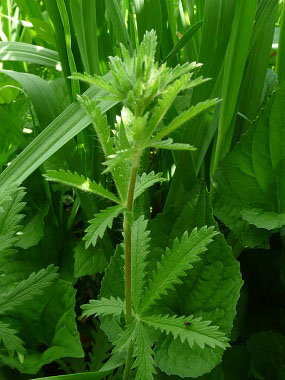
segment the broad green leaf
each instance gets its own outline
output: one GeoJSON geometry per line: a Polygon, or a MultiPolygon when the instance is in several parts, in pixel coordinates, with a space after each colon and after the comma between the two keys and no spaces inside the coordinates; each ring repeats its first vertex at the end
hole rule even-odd
{"type": "Polygon", "coordinates": [[[168,125],[162,128],[160,132],[158,132],[152,140],[152,142],[158,142],[164,137],[168,135],[195,116],[214,106],[218,103],[218,99],[212,99],[196,104],[198,105],[192,106],[188,109],[190,110],[185,111],[172,120],[168,125]]]}
{"type": "Polygon", "coordinates": [[[18,358],[6,357],[1,357],[3,363],[24,373],[34,374],[38,373],[41,367],[56,360],[66,357],[83,357],[83,352],[77,330],[75,318],[76,318],[74,309],[75,305],[75,295],[76,291],[72,288],[72,283],[61,280],[58,280],[54,286],[45,291],[44,295],[31,302],[26,303],[25,307],[16,311],[12,317],[9,318],[9,323],[11,327],[17,326],[19,331],[19,337],[24,338],[26,351],[23,363],[21,363],[18,358]],[[35,351],[34,346],[38,347],[42,342],[46,342],[45,346],[42,352],[35,351]]]}
{"type": "Polygon", "coordinates": [[[113,206],[106,209],[95,215],[94,219],[90,220],[90,226],[86,229],[86,233],[83,240],[86,240],[86,245],[88,248],[91,243],[94,247],[96,245],[98,237],[102,238],[107,228],[107,227],[112,228],[113,220],[120,214],[124,211],[125,207],[124,205],[120,205],[116,206],[113,206]]]}
{"type": "Polygon", "coordinates": [[[284,98],[285,90],[283,86],[275,93],[267,106],[261,113],[256,121],[242,138],[240,142],[226,158],[222,161],[216,174],[217,186],[214,197],[214,207],[216,215],[234,232],[244,246],[252,247],[259,246],[268,247],[269,231],[284,226],[285,201],[284,203],[285,185],[284,177],[285,169],[285,148],[282,137],[284,133],[284,98]]]}
{"type": "Polygon", "coordinates": [[[135,188],[134,199],[138,198],[141,194],[143,194],[145,190],[152,186],[154,184],[159,182],[166,181],[166,179],[162,177],[162,173],[155,174],[153,171],[149,173],[148,174],[144,173],[140,176],[138,176],[135,188]]]}
{"type": "Polygon", "coordinates": [[[203,321],[202,318],[193,318],[193,316],[185,317],[170,316],[166,315],[167,316],[152,316],[142,317],[141,321],[150,326],[160,330],[168,335],[171,333],[174,339],[179,337],[182,343],[187,342],[192,349],[195,342],[202,350],[206,345],[214,349],[217,346],[224,349],[228,346],[227,342],[228,340],[223,332],[219,331],[219,327],[211,325],[211,321],[203,321]]]}
{"type": "MultiPolygon", "coordinates": [[[[242,281],[238,263],[234,257],[222,234],[214,236],[213,241],[209,246],[207,252],[201,256],[201,260],[195,263],[187,276],[183,278],[183,284],[175,286],[175,290],[169,291],[167,297],[162,297],[162,301],[152,308],[158,314],[165,315],[171,313],[178,315],[192,315],[196,318],[200,317],[204,320],[212,321],[212,324],[218,326],[229,338],[236,312],[236,306],[242,281]]],[[[172,246],[174,239],[181,237],[186,229],[190,231],[195,227],[200,228],[205,225],[216,226],[212,213],[209,197],[203,182],[198,182],[190,193],[186,193],[177,200],[175,204],[162,214],[158,215],[150,224],[152,247],[151,268],[155,268],[166,247],[172,246]]],[[[186,342],[182,343],[177,339],[173,341],[172,337],[160,338],[155,349],[155,356],[156,362],[160,369],[169,374],[178,375],[182,377],[197,377],[209,372],[222,361],[223,351],[219,346],[214,349],[206,346],[203,350],[195,345],[191,350],[186,342]]]]}
{"type": "Polygon", "coordinates": [[[47,269],[43,269],[36,273],[33,273],[25,280],[16,285],[16,287],[6,294],[0,297],[0,314],[3,314],[9,311],[15,311],[17,308],[24,307],[27,302],[29,302],[39,295],[41,295],[46,288],[51,286],[58,277],[57,272],[56,274],[57,269],[51,264],[47,269]]]}
{"type": "Polygon", "coordinates": [[[172,249],[167,248],[165,252],[157,266],[157,270],[153,272],[153,277],[150,281],[147,289],[141,302],[140,308],[140,312],[146,311],[162,297],[160,296],[167,294],[168,290],[173,289],[174,285],[182,283],[181,277],[186,277],[187,271],[193,268],[193,264],[201,259],[200,255],[207,250],[207,246],[212,242],[212,239],[216,234],[213,227],[207,228],[206,226],[198,230],[194,228],[189,236],[186,231],[183,235],[181,241],[175,239],[172,249]]]}
{"type": "Polygon", "coordinates": [[[19,240],[15,243],[15,246],[20,248],[27,249],[33,246],[36,246],[42,238],[44,234],[44,215],[41,213],[37,213],[37,214],[33,216],[29,222],[25,224],[25,225],[19,236],[19,240]]]}
{"type": "Polygon", "coordinates": [[[285,62],[284,58],[285,38],[285,8],[283,3],[282,8],[282,12],[281,23],[280,34],[278,44],[278,49],[276,67],[278,76],[278,80],[280,84],[284,81],[285,77],[285,62]]]}
{"type": "Polygon", "coordinates": [[[7,42],[0,42],[0,60],[7,61],[21,61],[39,64],[40,65],[45,65],[53,67],[60,71],[61,71],[61,65],[58,54],[56,51],[44,48],[45,47],[19,42],[9,41],[7,42]]]}
{"type": "Polygon", "coordinates": [[[23,355],[27,352],[23,346],[24,342],[19,338],[16,335],[17,331],[14,331],[16,330],[10,328],[8,324],[1,322],[0,323],[0,341],[8,351],[13,353],[15,351],[23,355]]]}
{"type": "Polygon", "coordinates": [[[121,299],[112,297],[110,299],[102,298],[99,300],[91,300],[90,299],[89,304],[82,305],[81,308],[83,311],[82,316],[88,317],[92,315],[97,316],[104,316],[108,315],[115,316],[113,317],[119,316],[123,313],[124,313],[125,308],[125,304],[121,299]]]}
{"type": "Polygon", "coordinates": [[[152,342],[148,335],[149,335],[147,331],[140,321],[137,326],[136,335],[136,349],[135,353],[136,355],[136,359],[134,363],[132,368],[137,368],[136,376],[136,380],[152,380],[154,379],[153,375],[156,374],[155,368],[155,363],[153,357],[152,342]]]}
{"type": "Polygon", "coordinates": [[[143,294],[146,280],[145,281],[147,263],[146,259],[150,249],[149,231],[147,231],[147,220],[144,220],[144,216],[142,216],[134,222],[132,226],[132,241],[131,239],[132,254],[132,304],[136,312],[138,310],[139,304],[143,294]]]}
{"type": "Polygon", "coordinates": [[[11,247],[19,238],[16,234],[21,228],[19,224],[24,217],[24,215],[20,214],[26,204],[22,201],[25,194],[23,189],[8,188],[7,191],[0,191],[1,198],[0,203],[0,252],[3,252],[11,247]]]}
{"type": "Polygon", "coordinates": [[[90,246],[87,250],[84,244],[81,240],[77,245],[74,250],[74,277],[79,278],[88,275],[93,275],[97,273],[103,273],[108,264],[107,260],[102,249],[97,247],[90,246]]]}
{"type": "Polygon", "coordinates": [[[73,173],[70,171],[65,171],[61,169],[59,170],[50,170],[43,176],[49,181],[57,182],[68,186],[77,188],[83,191],[86,191],[106,198],[116,203],[121,204],[120,200],[112,193],[106,189],[99,183],[99,184],[77,173],[73,173]]]}

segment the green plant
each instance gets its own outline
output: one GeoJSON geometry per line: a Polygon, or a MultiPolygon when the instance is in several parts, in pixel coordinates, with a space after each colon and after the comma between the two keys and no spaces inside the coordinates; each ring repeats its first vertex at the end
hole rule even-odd
{"type": "Polygon", "coordinates": [[[167,248],[152,275],[147,281],[148,254],[152,247],[146,222],[139,209],[134,208],[134,201],[138,198],[152,185],[163,180],[160,174],[140,172],[141,158],[149,149],[190,150],[195,149],[188,144],[174,143],[171,137],[164,139],[195,115],[217,104],[217,100],[205,101],[180,114],[165,125],[164,117],[180,92],[185,91],[204,82],[202,78],[191,79],[193,69],[200,67],[196,63],[169,68],[164,64],[160,66],[154,62],[156,43],[156,34],[152,31],[147,33],[137,51],[131,56],[121,44],[123,60],[117,57],[110,59],[111,78],[106,79],[96,76],[73,74],[72,78],[83,80],[105,90],[110,100],[122,102],[123,106],[121,117],[112,133],[95,102],[83,97],[78,99],[91,118],[106,159],[104,173],[111,173],[118,195],[116,195],[95,182],[71,172],[57,171],[49,171],[45,177],[49,180],[65,184],[100,195],[117,204],[102,211],[91,220],[85,236],[86,245],[96,245],[98,237],[102,238],[107,227],[112,227],[113,221],[120,213],[124,214],[123,230],[124,270],[125,274],[124,283],[125,295],[124,299],[103,297],[99,300],[91,300],[89,304],[83,306],[83,316],[95,315],[100,317],[111,316],[118,319],[124,314],[124,321],[120,324],[122,330],[114,342],[113,355],[126,354],[124,379],[129,379],[131,368],[137,368],[136,379],[147,380],[152,379],[155,372],[152,346],[156,340],[152,338],[152,330],[158,330],[186,342],[195,351],[195,345],[201,349],[206,346],[225,349],[228,344],[224,333],[209,321],[193,316],[162,315],[163,309],[158,308],[155,315],[149,310],[177,284],[181,284],[182,280],[197,261],[203,260],[202,256],[216,234],[213,227],[205,227],[184,233],[181,239],[175,238],[172,248],[167,248]],[[133,364],[133,355],[136,359],[133,364]]]}

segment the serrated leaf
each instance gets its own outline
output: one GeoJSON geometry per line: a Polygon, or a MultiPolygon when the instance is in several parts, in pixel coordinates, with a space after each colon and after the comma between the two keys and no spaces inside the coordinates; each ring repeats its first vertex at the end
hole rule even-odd
{"type": "Polygon", "coordinates": [[[132,238],[131,242],[132,250],[132,304],[135,311],[137,311],[144,290],[146,273],[146,268],[147,264],[146,259],[149,252],[150,244],[149,231],[147,231],[147,222],[142,215],[141,217],[134,222],[132,226],[132,238]]]}
{"type": "Polygon", "coordinates": [[[190,107],[189,110],[183,112],[175,118],[166,126],[162,128],[160,132],[158,132],[152,140],[152,143],[160,141],[162,138],[168,135],[173,132],[182,125],[184,124],[192,118],[204,111],[218,104],[219,100],[217,99],[210,99],[212,100],[207,100],[203,102],[198,103],[197,105],[193,106],[190,107]]]}
{"type": "Polygon", "coordinates": [[[121,203],[119,198],[118,198],[112,193],[106,189],[99,183],[99,184],[77,173],[73,173],[68,170],[66,171],[61,169],[59,170],[49,170],[46,174],[42,175],[49,181],[57,182],[62,184],[80,189],[80,190],[92,193],[108,199],[118,204],[121,203]]]}
{"type": "Polygon", "coordinates": [[[82,305],[81,308],[83,311],[82,316],[84,316],[88,317],[92,315],[99,316],[107,316],[105,315],[119,316],[123,313],[124,313],[125,308],[125,304],[121,299],[112,297],[110,299],[102,298],[99,300],[91,300],[90,299],[89,304],[82,305]]]}
{"type": "Polygon", "coordinates": [[[108,156],[108,159],[102,164],[107,165],[107,168],[103,171],[103,175],[104,174],[108,172],[111,171],[119,165],[119,164],[132,157],[133,149],[127,149],[120,151],[116,152],[116,154],[108,156]]]}
{"type": "Polygon", "coordinates": [[[135,188],[134,197],[134,199],[138,198],[141,194],[143,194],[146,189],[150,187],[154,184],[159,182],[166,181],[167,179],[162,177],[162,173],[155,174],[153,171],[149,173],[148,174],[144,173],[140,176],[138,176],[135,188]]]}
{"type": "Polygon", "coordinates": [[[175,340],[178,336],[183,344],[185,340],[189,345],[192,348],[195,342],[202,350],[206,345],[214,349],[217,346],[223,349],[229,346],[228,341],[224,333],[219,330],[219,327],[211,325],[211,321],[203,321],[202,318],[195,318],[192,316],[187,317],[183,316],[179,317],[175,316],[152,316],[142,317],[141,321],[152,327],[158,329],[167,334],[171,333],[175,340]]]}
{"type": "Polygon", "coordinates": [[[96,245],[98,237],[102,238],[107,228],[107,227],[111,228],[114,220],[118,215],[124,211],[125,206],[121,205],[116,205],[118,206],[113,206],[101,211],[100,213],[95,215],[94,219],[89,222],[90,226],[86,229],[86,233],[83,240],[87,240],[86,245],[88,248],[91,243],[94,247],[96,245]]]}
{"type": "Polygon", "coordinates": [[[1,322],[0,323],[0,340],[8,351],[13,353],[15,351],[19,353],[23,354],[27,353],[23,345],[24,343],[21,339],[16,336],[16,330],[10,328],[8,324],[1,322]]]}
{"type": "Polygon", "coordinates": [[[93,76],[87,73],[82,74],[80,73],[74,73],[69,77],[70,79],[83,81],[100,88],[108,92],[113,94],[116,98],[119,95],[116,90],[109,82],[110,81],[106,81],[103,77],[96,75],[93,76]]]}
{"type": "Polygon", "coordinates": [[[132,368],[137,368],[136,376],[135,380],[152,380],[154,379],[153,375],[156,374],[155,368],[155,363],[153,357],[152,342],[149,337],[147,331],[140,321],[137,326],[136,335],[136,349],[135,353],[136,355],[136,359],[134,363],[132,368]]]}
{"type": "Polygon", "coordinates": [[[175,284],[182,284],[181,277],[186,276],[187,271],[193,268],[193,264],[201,259],[200,255],[207,250],[207,246],[212,242],[212,238],[217,234],[212,227],[208,228],[205,226],[199,230],[195,227],[189,236],[186,231],[183,235],[181,241],[175,239],[172,250],[167,248],[164,256],[162,256],[161,261],[157,265],[157,270],[153,273],[153,277],[150,281],[147,289],[141,303],[140,310],[142,312],[146,311],[152,305],[163,295],[167,294],[167,291],[173,288],[175,284]]]}
{"type": "Polygon", "coordinates": [[[137,327],[138,323],[135,319],[126,327],[126,329],[122,331],[119,335],[118,339],[114,342],[115,347],[113,350],[114,353],[121,352],[127,349],[130,343],[135,340],[137,327]]]}
{"type": "Polygon", "coordinates": [[[16,234],[20,228],[19,224],[24,217],[24,215],[20,214],[25,204],[22,200],[25,194],[24,190],[22,188],[16,189],[11,187],[0,194],[1,198],[4,197],[1,201],[0,216],[0,252],[2,252],[9,248],[18,240],[18,236],[16,234]]]}
{"type": "Polygon", "coordinates": [[[158,149],[178,150],[184,150],[191,151],[195,151],[196,149],[195,147],[190,145],[191,144],[177,143],[173,143],[173,139],[172,138],[168,138],[170,139],[158,141],[153,143],[151,142],[149,143],[149,147],[152,147],[158,149]]]}
{"type": "Polygon", "coordinates": [[[20,282],[15,288],[5,295],[0,298],[0,314],[3,314],[9,311],[12,311],[16,309],[21,306],[25,306],[25,304],[43,293],[46,288],[52,285],[54,281],[58,278],[57,269],[51,264],[47,269],[43,269],[36,273],[32,273],[27,279],[20,282]]]}
{"type": "Polygon", "coordinates": [[[90,99],[86,95],[77,98],[83,108],[90,116],[95,130],[99,140],[102,148],[106,157],[113,153],[113,139],[110,135],[110,128],[108,124],[106,115],[103,115],[99,106],[94,99],[90,99]]]}
{"type": "Polygon", "coordinates": [[[145,131],[143,135],[143,140],[146,141],[150,138],[155,131],[161,121],[181,90],[182,90],[184,86],[189,79],[185,73],[181,78],[178,79],[172,84],[164,91],[162,96],[154,110],[151,118],[145,131]]]}

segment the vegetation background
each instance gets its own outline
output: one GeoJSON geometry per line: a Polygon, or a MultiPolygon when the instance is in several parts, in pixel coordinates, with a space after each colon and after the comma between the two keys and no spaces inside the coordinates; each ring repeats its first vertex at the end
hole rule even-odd
{"type": "MultiPolygon", "coordinates": [[[[183,355],[183,348],[170,346],[167,357],[158,349],[155,360],[160,365],[155,379],[197,378],[202,379],[285,379],[285,258],[283,249],[285,218],[285,123],[285,8],[283,1],[275,0],[46,0],[0,0],[0,261],[1,265],[0,288],[0,379],[31,379],[57,375],[57,379],[122,379],[122,372],[111,363],[105,372],[97,372],[108,361],[112,346],[97,319],[81,318],[80,306],[99,296],[103,276],[121,239],[122,220],[116,218],[112,228],[100,234],[96,247],[90,246],[86,249],[83,240],[85,230],[96,213],[109,205],[106,201],[73,185],[48,182],[44,177],[48,170],[61,170],[75,172],[112,189],[111,177],[102,173],[104,156],[89,117],[77,101],[77,95],[85,93],[90,99],[96,99],[112,128],[118,119],[121,108],[115,101],[98,99],[98,88],[69,77],[76,72],[109,76],[108,56],[122,56],[121,43],[131,53],[138,48],[146,31],[155,30],[158,42],[155,60],[171,67],[194,61],[204,64],[195,75],[212,79],[202,85],[179,96],[165,117],[171,119],[191,106],[208,99],[221,98],[221,103],[187,123],[171,136],[175,142],[193,145],[197,150],[184,152],[152,149],[143,162],[144,171],[162,173],[167,180],[150,188],[140,200],[140,208],[151,221],[151,238],[159,248],[172,236],[181,236],[187,226],[189,230],[206,224],[216,226],[222,233],[212,254],[204,286],[189,306],[182,288],[176,288],[181,304],[176,306],[175,295],[170,296],[170,310],[177,312],[190,309],[197,302],[196,311],[215,321],[230,338],[231,348],[213,359],[211,352],[183,355]],[[173,367],[180,367],[178,374],[173,367]],[[240,272],[243,280],[241,289],[240,272]]],[[[114,276],[114,288],[119,277],[114,276]]]]}

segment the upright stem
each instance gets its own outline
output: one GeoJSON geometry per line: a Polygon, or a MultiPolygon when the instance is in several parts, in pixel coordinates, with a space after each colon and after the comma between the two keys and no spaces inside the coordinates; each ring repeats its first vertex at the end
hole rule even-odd
{"type": "Polygon", "coordinates": [[[138,153],[134,158],[131,171],[128,190],[127,201],[127,211],[124,215],[124,229],[125,251],[125,289],[126,311],[126,321],[128,325],[131,322],[132,318],[131,291],[131,248],[132,218],[133,206],[134,194],[136,179],[137,174],[139,165],[140,158],[140,154],[138,153]]]}
{"type": "MultiPolygon", "coordinates": [[[[126,323],[130,324],[132,320],[132,314],[131,291],[131,255],[132,249],[131,245],[132,225],[133,208],[134,194],[136,179],[137,174],[139,166],[141,152],[137,152],[134,158],[132,165],[129,183],[128,189],[127,202],[127,211],[124,215],[124,230],[125,252],[125,290],[126,312],[126,323]]],[[[124,373],[123,380],[128,380],[130,371],[132,365],[133,343],[132,341],[129,346],[126,361],[124,373]]]]}

